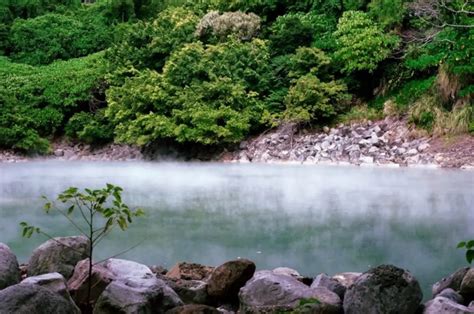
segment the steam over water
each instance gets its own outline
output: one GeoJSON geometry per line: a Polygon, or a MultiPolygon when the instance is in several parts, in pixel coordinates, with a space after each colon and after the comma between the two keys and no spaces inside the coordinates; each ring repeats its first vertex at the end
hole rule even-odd
{"type": "Polygon", "coordinates": [[[465,264],[462,250],[455,249],[457,242],[474,237],[474,174],[467,171],[308,166],[153,163],[125,163],[31,162],[19,164],[0,164],[0,242],[5,242],[15,251],[21,262],[26,262],[31,251],[45,239],[39,236],[28,239],[21,239],[19,221],[25,221],[40,226],[49,233],[56,236],[76,234],[61,216],[43,214],[41,195],[53,197],[69,186],[101,188],[106,182],[122,186],[125,190],[124,201],[130,205],[144,207],[148,217],[135,221],[127,232],[116,231],[98,247],[98,259],[107,257],[145,240],[141,245],[122,256],[145,264],[171,267],[176,261],[189,261],[212,265],[216,265],[230,259],[245,257],[255,261],[259,270],[288,265],[304,275],[314,276],[321,272],[364,271],[375,264],[390,263],[409,269],[421,282],[426,298],[429,285],[465,264]]]}

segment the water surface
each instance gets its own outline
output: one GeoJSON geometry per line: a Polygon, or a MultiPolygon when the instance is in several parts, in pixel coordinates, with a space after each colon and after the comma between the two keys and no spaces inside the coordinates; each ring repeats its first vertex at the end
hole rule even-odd
{"type": "Polygon", "coordinates": [[[39,236],[26,240],[21,238],[18,222],[26,221],[39,226],[52,235],[75,235],[74,229],[59,215],[44,215],[40,195],[51,197],[70,186],[99,188],[107,182],[119,185],[125,189],[124,199],[129,205],[143,207],[147,213],[146,218],[138,220],[125,232],[117,231],[100,244],[96,258],[105,258],[143,241],[138,247],[122,256],[143,263],[169,267],[178,261],[190,261],[213,265],[239,257],[245,257],[255,261],[259,270],[287,265],[308,276],[314,276],[322,272],[330,274],[345,271],[364,271],[375,264],[390,263],[409,269],[420,281],[426,296],[430,284],[465,264],[463,252],[455,248],[458,241],[474,237],[474,181],[472,172],[451,170],[391,169],[323,166],[166,163],[31,162],[16,164],[0,164],[0,242],[5,242],[14,250],[21,262],[25,262],[33,249],[45,240],[39,236]]]}

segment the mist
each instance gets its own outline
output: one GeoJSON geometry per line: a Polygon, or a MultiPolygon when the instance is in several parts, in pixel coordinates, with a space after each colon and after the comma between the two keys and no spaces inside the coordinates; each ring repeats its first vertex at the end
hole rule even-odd
{"type": "Polygon", "coordinates": [[[429,285],[465,264],[463,251],[455,249],[457,242],[474,237],[474,180],[472,172],[455,170],[392,169],[322,166],[190,163],[38,162],[19,164],[0,164],[0,239],[14,250],[21,262],[26,262],[33,249],[46,239],[39,236],[29,239],[21,238],[19,222],[24,221],[40,226],[54,236],[73,235],[74,231],[61,216],[43,214],[41,194],[52,198],[69,186],[99,188],[110,182],[124,188],[124,201],[131,206],[144,208],[148,216],[135,221],[126,232],[115,231],[98,249],[98,258],[104,258],[121,251],[143,240],[142,244],[122,256],[145,264],[169,267],[179,261],[189,261],[212,265],[217,265],[229,259],[245,257],[255,261],[259,269],[287,266],[294,268],[304,275],[313,276],[323,272],[330,274],[343,271],[364,271],[372,266],[384,263],[391,263],[408,269],[418,278],[427,297],[429,285]]]}

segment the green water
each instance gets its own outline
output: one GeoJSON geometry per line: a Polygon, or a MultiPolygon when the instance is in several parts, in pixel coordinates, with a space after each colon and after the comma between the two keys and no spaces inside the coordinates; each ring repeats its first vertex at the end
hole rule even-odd
{"type": "Polygon", "coordinates": [[[131,205],[146,208],[147,217],[138,221],[125,233],[117,231],[97,249],[98,258],[105,258],[143,241],[141,245],[122,256],[145,264],[169,267],[178,261],[190,261],[213,265],[239,257],[245,257],[255,261],[259,270],[283,266],[295,268],[303,275],[314,276],[323,272],[330,274],[345,271],[364,271],[372,266],[384,263],[391,263],[408,269],[418,278],[427,297],[432,283],[465,264],[462,251],[455,248],[458,241],[474,237],[474,173],[468,171],[340,167],[322,166],[151,163],[30,162],[21,164],[0,164],[0,242],[5,242],[15,251],[21,261],[26,262],[32,250],[45,239],[38,236],[28,240],[20,238],[19,221],[26,221],[40,226],[53,235],[72,235],[75,231],[59,216],[46,216],[41,209],[40,195],[53,196],[70,185],[81,187],[99,187],[107,182],[121,185],[125,190],[124,200],[131,205]]]}

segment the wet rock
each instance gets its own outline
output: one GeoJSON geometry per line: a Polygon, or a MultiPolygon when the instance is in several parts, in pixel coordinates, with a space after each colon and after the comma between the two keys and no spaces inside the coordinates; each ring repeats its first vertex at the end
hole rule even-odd
{"type": "Polygon", "coordinates": [[[33,251],[32,255],[28,263],[28,275],[33,276],[48,273],[57,272],[64,276],[68,280],[72,275],[76,264],[80,261],[88,257],[90,243],[86,237],[82,236],[73,236],[71,237],[60,237],[48,240],[33,251]]]}
{"type": "Polygon", "coordinates": [[[409,272],[391,265],[381,265],[368,271],[360,276],[346,292],[344,299],[344,311],[346,314],[379,313],[402,313],[409,314],[416,313],[422,299],[422,293],[418,282],[409,272]]]}
{"type": "Polygon", "coordinates": [[[347,288],[343,285],[337,280],[325,274],[319,274],[314,280],[312,284],[311,283],[311,288],[323,287],[335,293],[343,300],[346,289],[347,288]]]}
{"type": "Polygon", "coordinates": [[[59,294],[45,287],[35,284],[28,284],[20,283],[1,290],[0,291],[0,313],[11,314],[9,313],[22,314],[49,314],[53,313],[58,314],[80,314],[80,312],[76,305],[71,302],[59,294]]]}
{"type": "Polygon", "coordinates": [[[217,309],[210,306],[199,304],[192,304],[188,305],[185,305],[174,308],[166,312],[166,314],[217,314],[221,313],[217,309]]]}
{"type": "Polygon", "coordinates": [[[474,313],[474,309],[463,306],[448,298],[438,296],[432,300],[428,301],[425,305],[423,312],[423,314],[465,314],[474,313]]]}
{"type": "MultiPolygon", "coordinates": [[[[69,279],[68,284],[69,291],[74,301],[80,306],[87,305],[88,289],[88,282],[89,260],[86,259],[79,262],[76,266],[72,277],[69,279]]],[[[95,264],[92,269],[90,302],[95,303],[110,282],[115,278],[114,274],[101,264],[95,264]]]]}
{"type": "Polygon", "coordinates": [[[252,261],[245,259],[236,259],[238,260],[229,261],[215,268],[208,281],[208,294],[212,297],[218,298],[224,300],[232,300],[236,298],[240,288],[252,277],[255,271],[256,267],[252,261]]]}
{"type": "Polygon", "coordinates": [[[468,267],[464,267],[459,269],[455,272],[447,277],[444,278],[439,281],[432,286],[432,294],[434,298],[437,295],[442,291],[448,288],[450,288],[454,290],[455,291],[459,291],[461,286],[461,283],[465,275],[470,268],[468,267]]]}
{"type": "Polygon", "coordinates": [[[239,296],[241,308],[239,309],[244,313],[273,313],[281,311],[293,310],[299,306],[302,299],[317,299],[318,303],[313,305],[319,307],[312,312],[314,313],[339,313],[341,309],[341,300],[336,294],[322,287],[312,288],[309,287],[290,276],[276,274],[271,271],[258,271],[246,284],[240,291],[239,296]]]}
{"type": "Polygon", "coordinates": [[[214,267],[207,266],[199,264],[193,263],[180,262],[176,264],[166,273],[166,277],[174,279],[195,280],[204,280],[208,278],[214,269],[214,267]]]}
{"type": "Polygon", "coordinates": [[[168,310],[183,305],[179,297],[171,288],[166,285],[164,281],[156,278],[152,278],[140,279],[135,277],[133,278],[116,280],[109,284],[97,301],[93,312],[94,314],[137,313],[164,313],[168,310]]]}
{"type": "Polygon", "coordinates": [[[14,254],[6,244],[0,243],[0,290],[12,285],[19,283],[21,276],[19,267],[16,256],[14,254]]]}
{"type": "Polygon", "coordinates": [[[470,268],[466,273],[463,278],[460,288],[460,292],[463,296],[467,297],[467,300],[470,301],[474,300],[474,268],[470,268]]]}

